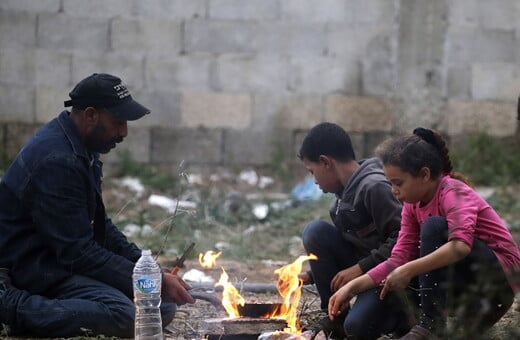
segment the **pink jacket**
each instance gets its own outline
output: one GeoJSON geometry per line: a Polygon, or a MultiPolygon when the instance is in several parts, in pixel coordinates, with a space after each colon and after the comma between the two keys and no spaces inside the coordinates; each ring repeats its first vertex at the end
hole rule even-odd
{"type": "Polygon", "coordinates": [[[461,181],[445,175],[441,180],[435,195],[427,205],[420,207],[420,203],[403,203],[401,227],[397,242],[392,251],[390,258],[366,273],[377,283],[381,283],[391,271],[400,266],[419,257],[420,229],[424,221],[430,216],[442,216],[446,218],[448,223],[448,241],[456,239],[464,242],[471,247],[475,238],[485,242],[495,254],[501,266],[510,279],[510,284],[514,291],[520,291],[519,287],[512,281],[511,272],[520,269],[520,251],[507,227],[492,207],[472,188],[461,181]]]}

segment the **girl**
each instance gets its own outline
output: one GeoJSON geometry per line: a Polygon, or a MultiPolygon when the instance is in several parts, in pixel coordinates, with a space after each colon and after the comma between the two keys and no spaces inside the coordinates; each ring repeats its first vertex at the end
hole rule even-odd
{"type": "Polygon", "coordinates": [[[370,288],[381,286],[380,298],[384,299],[388,292],[406,288],[412,278],[418,276],[421,314],[418,323],[401,339],[433,339],[446,333],[446,310],[455,311],[466,335],[477,335],[489,328],[505,314],[513,302],[514,292],[518,287],[513,282],[512,273],[520,268],[520,252],[510,233],[493,208],[468,185],[466,179],[459,174],[452,173],[452,167],[445,141],[438,133],[428,129],[416,128],[413,134],[389,140],[377,148],[376,153],[383,161],[385,174],[392,184],[393,193],[399,200],[404,201],[401,225],[397,243],[388,259],[338,290],[329,300],[328,312],[331,320],[348,306],[348,301],[354,296],[370,288]]]}

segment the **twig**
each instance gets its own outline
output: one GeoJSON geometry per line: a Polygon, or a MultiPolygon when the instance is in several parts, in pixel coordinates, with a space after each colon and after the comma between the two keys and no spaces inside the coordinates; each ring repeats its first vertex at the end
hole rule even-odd
{"type": "MultiPolygon", "coordinates": [[[[179,191],[178,199],[176,200],[175,209],[172,216],[169,217],[170,221],[170,223],[167,228],[163,242],[161,246],[156,254],[155,259],[157,261],[158,256],[163,252],[167,242],[170,232],[173,227],[173,222],[176,216],[177,216],[178,208],[182,191],[182,186],[180,186],[179,191]]],[[[180,178],[181,177],[187,178],[186,177],[186,175],[183,170],[184,162],[184,160],[182,160],[178,168],[180,178]]]]}

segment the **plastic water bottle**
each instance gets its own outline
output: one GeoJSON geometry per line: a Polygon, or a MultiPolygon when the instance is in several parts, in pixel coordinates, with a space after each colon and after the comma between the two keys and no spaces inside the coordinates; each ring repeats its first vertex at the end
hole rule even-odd
{"type": "Polygon", "coordinates": [[[163,340],[162,322],[160,311],[162,277],[160,268],[152,256],[150,250],[142,250],[142,255],[135,265],[133,273],[133,279],[134,301],[136,309],[135,318],[135,339],[142,340],[163,340]]]}

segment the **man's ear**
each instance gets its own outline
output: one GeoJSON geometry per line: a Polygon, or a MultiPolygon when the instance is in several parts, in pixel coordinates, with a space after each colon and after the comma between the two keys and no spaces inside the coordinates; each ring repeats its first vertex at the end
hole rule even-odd
{"type": "Polygon", "coordinates": [[[85,120],[88,124],[89,125],[97,125],[99,118],[99,111],[92,107],[88,107],[83,110],[83,112],[85,120]]]}
{"type": "Polygon", "coordinates": [[[325,168],[330,168],[332,163],[331,158],[325,155],[320,155],[319,158],[319,162],[325,166],[325,168]]]}

